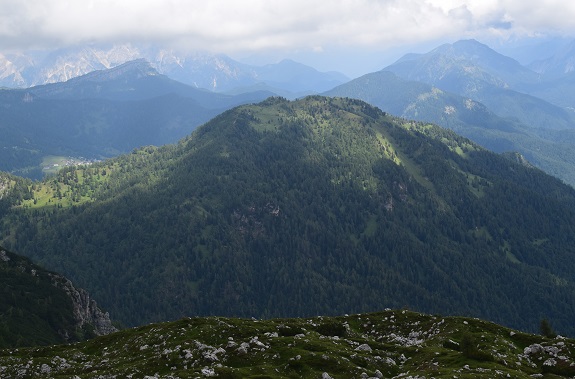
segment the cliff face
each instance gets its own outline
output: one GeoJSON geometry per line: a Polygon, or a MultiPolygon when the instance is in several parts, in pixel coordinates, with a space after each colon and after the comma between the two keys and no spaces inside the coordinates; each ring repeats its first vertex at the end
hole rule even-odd
{"type": "Polygon", "coordinates": [[[74,342],[97,336],[108,334],[117,330],[112,324],[108,313],[103,312],[86,291],[75,287],[69,280],[58,274],[47,271],[35,265],[27,259],[0,248],[0,325],[0,348],[58,344],[74,342]]]}
{"type": "Polygon", "coordinates": [[[119,330],[113,326],[108,312],[103,312],[98,306],[95,300],[92,299],[87,291],[75,288],[71,281],[59,275],[52,274],[53,285],[65,291],[72,301],[73,307],[73,314],[76,324],[76,329],[93,329],[94,334],[99,336],[109,334],[119,330]]]}

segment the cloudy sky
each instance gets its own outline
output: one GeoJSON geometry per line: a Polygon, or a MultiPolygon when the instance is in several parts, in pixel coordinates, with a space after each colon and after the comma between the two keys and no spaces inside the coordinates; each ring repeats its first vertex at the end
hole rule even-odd
{"type": "Polygon", "coordinates": [[[88,43],[156,43],[183,49],[224,53],[237,59],[254,62],[290,58],[314,65],[321,70],[338,70],[353,76],[365,69],[380,68],[410,51],[424,52],[440,43],[466,38],[475,38],[491,46],[506,43],[524,43],[528,38],[539,39],[548,36],[575,37],[575,2],[558,0],[266,0],[0,0],[0,53],[37,49],[50,49],[88,43]]]}

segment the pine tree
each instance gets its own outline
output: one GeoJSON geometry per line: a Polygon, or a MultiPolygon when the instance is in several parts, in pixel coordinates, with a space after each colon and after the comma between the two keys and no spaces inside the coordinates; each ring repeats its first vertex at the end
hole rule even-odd
{"type": "Polygon", "coordinates": [[[546,319],[542,319],[540,325],[540,331],[541,335],[542,335],[549,338],[555,338],[557,335],[551,326],[548,320],[546,319]]]}

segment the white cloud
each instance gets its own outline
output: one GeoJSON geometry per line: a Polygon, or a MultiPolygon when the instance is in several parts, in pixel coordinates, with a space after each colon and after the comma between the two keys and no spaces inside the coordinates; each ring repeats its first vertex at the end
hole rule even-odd
{"type": "Polygon", "coordinates": [[[51,48],[86,42],[126,42],[159,41],[193,49],[204,49],[229,53],[273,49],[324,51],[330,46],[383,49],[384,47],[443,39],[478,37],[488,35],[505,37],[551,32],[572,33],[575,28],[571,21],[575,15],[575,4],[561,0],[526,1],[522,0],[333,0],[327,1],[291,0],[246,0],[242,1],[222,0],[197,1],[187,0],[0,0],[0,49],[43,47],[51,48]]]}

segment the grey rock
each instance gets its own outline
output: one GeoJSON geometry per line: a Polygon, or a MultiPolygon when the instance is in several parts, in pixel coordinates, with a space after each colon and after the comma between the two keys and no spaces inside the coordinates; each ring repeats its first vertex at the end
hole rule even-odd
{"type": "Polygon", "coordinates": [[[108,312],[104,312],[100,309],[95,301],[90,296],[87,291],[74,287],[71,281],[59,275],[52,274],[52,281],[53,285],[64,290],[68,295],[72,301],[73,305],[73,313],[76,323],[76,327],[81,328],[87,325],[91,325],[94,329],[95,335],[106,335],[119,330],[113,326],[108,312]]]}

